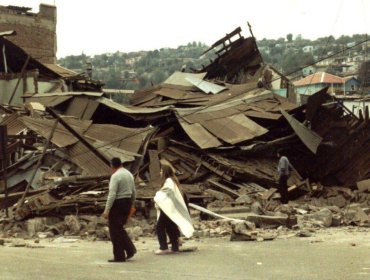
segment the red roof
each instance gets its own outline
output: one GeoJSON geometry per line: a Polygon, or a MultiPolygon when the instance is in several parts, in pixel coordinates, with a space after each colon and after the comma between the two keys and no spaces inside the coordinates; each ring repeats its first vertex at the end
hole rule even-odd
{"type": "Polygon", "coordinates": [[[302,79],[295,82],[294,83],[295,86],[301,86],[313,84],[343,84],[344,80],[343,78],[324,72],[317,72],[315,73],[310,75],[302,79]]]}

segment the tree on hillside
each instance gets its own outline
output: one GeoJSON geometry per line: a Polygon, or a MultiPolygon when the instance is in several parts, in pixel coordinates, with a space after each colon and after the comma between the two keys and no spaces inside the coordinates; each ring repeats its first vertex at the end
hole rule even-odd
{"type": "Polygon", "coordinates": [[[290,33],[286,35],[286,37],[288,41],[288,42],[292,42],[293,36],[294,35],[290,33]]]}
{"type": "Polygon", "coordinates": [[[285,53],[282,59],[281,64],[284,74],[290,74],[296,71],[297,71],[301,70],[299,69],[314,62],[314,59],[311,53],[305,53],[301,50],[299,50],[299,51],[292,54],[293,53],[285,53]]]}
{"type": "Polygon", "coordinates": [[[370,87],[370,60],[367,61],[362,63],[359,72],[359,77],[361,84],[361,86],[366,87],[370,87]]]}

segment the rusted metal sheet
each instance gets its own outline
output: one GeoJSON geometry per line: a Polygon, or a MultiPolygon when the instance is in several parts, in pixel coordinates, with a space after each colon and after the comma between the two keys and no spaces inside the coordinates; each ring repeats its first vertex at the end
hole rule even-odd
{"type": "Polygon", "coordinates": [[[204,112],[205,110],[204,111],[197,109],[192,110],[194,111],[188,110],[177,110],[181,115],[184,119],[185,119],[190,123],[198,123],[210,120],[218,119],[228,117],[240,113],[240,111],[232,107],[233,108],[226,108],[222,110],[213,111],[209,112],[204,112]]]}
{"type": "Polygon", "coordinates": [[[281,110],[281,112],[288,122],[297,135],[302,141],[310,151],[316,154],[317,152],[318,147],[322,141],[322,137],[321,137],[316,133],[305,126],[293,117],[291,116],[283,110],[281,110]]]}
{"type": "Polygon", "coordinates": [[[100,98],[96,100],[96,101],[110,108],[121,112],[127,114],[152,114],[164,112],[170,109],[170,106],[166,106],[159,108],[145,108],[130,106],[125,106],[112,101],[106,98],[100,98]]]}
{"type": "MultiPolygon", "coordinates": [[[[38,119],[30,117],[21,117],[20,120],[26,127],[34,131],[38,134],[45,138],[47,138],[53,125],[53,120],[43,119],[38,119]]],[[[59,123],[51,140],[57,146],[62,148],[76,143],[79,140],[69,132],[59,123]]],[[[81,121],[70,118],[64,117],[63,119],[75,130],[82,135],[86,129],[91,125],[91,121],[81,121]]]]}
{"type": "Polygon", "coordinates": [[[7,115],[0,124],[8,126],[7,127],[8,136],[9,135],[17,135],[27,128],[26,127],[19,119],[20,116],[16,113],[12,113],[14,114],[7,115]]]}
{"type": "Polygon", "coordinates": [[[110,169],[108,165],[107,165],[100,159],[96,156],[85,146],[81,142],[77,142],[77,143],[69,147],[66,151],[72,161],[78,166],[84,170],[83,175],[101,175],[110,174],[110,169]]]}
{"type": "Polygon", "coordinates": [[[99,152],[105,156],[105,158],[110,159],[116,157],[120,158],[122,162],[131,162],[135,160],[135,156],[140,156],[140,155],[118,148],[110,144],[110,142],[103,142],[98,140],[94,140],[92,144],[99,152]]]}
{"type": "Polygon", "coordinates": [[[67,109],[64,114],[68,116],[72,116],[82,119],[84,113],[86,109],[88,104],[89,104],[89,100],[87,98],[83,97],[75,97],[69,105],[67,109]]]}
{"type": "Polygon", "coordinates": [[[113,146],[135,153],[139,151],[140,147],[147,135],[153,131],[153,128],[128,128],[116,125],[104,124],[92,124],[84,134],[84,136],[97,140],[109,143],[113,146]]]}
{"type": "Polygon", "coordinates": [[[179,89],[166,87],[165,85],[158,90],[154,92],[155,94],[172,99],[181,100],[186,100],[196,98],[201,98],[205,100],[206,100],[210,98],[202,93],[187,91],[179,89]]]}
{"type": "Polygon", "coordinates": [[[219,138],[226,142],[230,144],[235,144],[244,141],[249,140],[262,135],[269,131],[262,127],[242,114],[238,114],[233,116],[212,120],[205,121],[201,123],[206,129],[219,138]]]}
{"type": "Polygon", "coordinates": [[[245,115],[249,117],[253,117],[262,119],[277,120],[282,116],[280,114],[276,114],[267,112],[263,112],[252,110],[247,110],[249,111],[245,111],[244,114],[245,115]]]}
{"type": "Polygon", "coordinates": [[[92,121],[90,120],[81,120],[74,117],[66,116],[62,116],[61,118],[69,125],[75,130],[80,132],[83,133],[92,125],[92,121]]]}
{"type": "Polygon", "coordinates": [[[81,118],[81,119],[85,120],[89,120],[92,119],[93,116],[97,109],[99,105],[99,103],[94,100],[89,99],[89,101],[81,118]]]}
{"type": "Polygon", "coordinates": [[[48,64],[44,63],[42,64],[51,70],[57,73],[62,77],[68,77],[73,76],[79,74],[76,72],[71,70],[56,64],[48,64]]]}
{"type": "MultiPolygon", "coordinates": [[[[24,124],[28,128],[34,131],[38,134],[45,138],[47,138],[53,126],[54,122],[53,120],[39,119],[28,117],[21,117],[20,119],[24,124]]],[[[71,135],[62,125],[58,124],[58,125],[51,140],[57,146],[62,148],[73,144],[79,141],[78,139],[71,135]]]]}
{"type": "Polygon", "coordinates": [[[197,123],[193,124],[189,124],[185,121],[184,121],[180,119],[182,118],[178,119],[180,124],[184,130],[188,135],[200,148],[204,149],[218,147],[222,145],[222,143],[215,137],[210,133],[201,125],[197,123]]]}
{"type": "Polygon", "coordinates": [[[28,99],[27,98],[27,102],[35,102],[40,103],[45,106],[54,107],[59,105],[73,98],[71,97],[73,96],[50,96],[34,97],[34,96],[28,99]]]}
{"type": "Polygon", "coordinates": [[[160,89],[160,86],[152,86],[152,87],[144,89],[136,90],[132,96],[131,95],[130,104],[133,105],[138,106],[141,104],[151,100],[157,97],[157,96],[154,92],[160,89]]]}

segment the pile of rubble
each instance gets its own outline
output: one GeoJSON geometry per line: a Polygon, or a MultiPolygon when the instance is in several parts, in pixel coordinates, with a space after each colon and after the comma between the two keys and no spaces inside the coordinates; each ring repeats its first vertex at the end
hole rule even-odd
{"type": "MultiPolygon", "coordinates": [[[[351,224],[368,225],[369,213],[368,208],[370,184],[370,126],[368,109],[357,117],[324,89],[309,97],[306,105],[297,106],[291,84],[285,76],[263,62],[254,37],[244,38],[239,27],[215,43],[209,50],[216,57],[208,65],[192,73],[176,72],[160,85],[134,92],[130,105],[118,104],[105,97],[103,92],[49,92],[23,95],[24,105],[16,106],[5,102],[0,107],[3,144],[0,148],[2,193],[0,203],[6,233],[19,225],[16,221],[39,217],[55,217],[59,222],[34,232],[42,232],[46,229],[53,234],[92,232],[89,225],[97,223],[95,218],[91,221],[84,221],[84,216],[100,214],[104,208],[110,171],[109,159],[117,155],[135,176],[138,190],[136,207],[140,216],[153,218],[153,198],[160,180],[160,160],[166,160],[173,165],[184,190],[192,203],[226,215],[230,213],[239,217],[210,230],[205,223],[195,225],[202,235],[221,235],[233,233],[242,234],[253,240],[259,238],[256,229],[291,227],[311,221],[310,217],[326,226],[351,224]],[[287,206],[280,206],[277,190],[276,153],[277,149],[284,149],[295,169],[288,182],[290,198],[296,202],[287,206]],[[75,215],[80,226],[73,230],[66,219],[75,215]],[[286,93],[287,99],[274,93],[282,90],[286,93]],[[355,209],[352,203],[359,203],[355,209]]],[[[100,230],[92,235],[103,237],[106,231],[100,230]]],[[[152,232],[151,228],[142,232],[152,232]]]]}

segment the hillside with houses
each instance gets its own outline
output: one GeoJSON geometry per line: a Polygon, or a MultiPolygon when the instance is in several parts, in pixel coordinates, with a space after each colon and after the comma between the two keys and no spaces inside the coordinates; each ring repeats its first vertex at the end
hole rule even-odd
{"type": "MultiPolygon", "coordinates": [[[[257,40],[257,44],[265,62],[272,65],[279,71],[289,77],[293,82],[317,72],[323,72],[347,79],[354,76],[358,81],[355,85],[356,90],[360,87],[361,83],[366,81],[366,72],[368,67],[361,71],[361,67],[365,61],[369,60],[367,52],[370,42],[360,43],[367,40],[366,34],[356,34],[352,36],[342,36],[338,38],[331,36],[311,40],[305,39],[300,35],[287,34],[286,38],[257,40]]],[[[201,55],[208,47],[200,42],[194,42],[175,48],[163,48],[151,51],[142,51],[126,53],[120,51],[92,56],[88,56],[84,54],[64,57],[58,60],[61,65],[77,72],[84,72],[87,67],[92,67],[94,79],[101,80],[105,82],[107,88],[122,89],[135,89],[147,87],[153,84],[159,84],[175,71],[180,70],[191,71],[191,69],[198,69],[207,64],[212,58],[212,54],[201,55]]]]}

